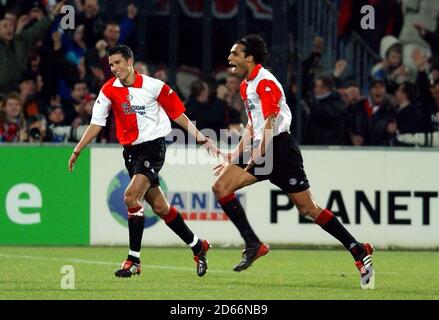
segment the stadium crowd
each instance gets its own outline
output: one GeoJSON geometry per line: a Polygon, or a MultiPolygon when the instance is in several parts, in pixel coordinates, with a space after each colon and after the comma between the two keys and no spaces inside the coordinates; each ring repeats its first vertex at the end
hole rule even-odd
{"type": "MultiPolygon", "coordinates": [[[[372,48],[380,52],[381,60],[370,71],[369,92],[361,92],[361,88],[346,72],[348,66],[345,60],[334,61],[334,67],[330,74],[322,71],[321,61],[325,45],[320,37],[315,37],[313,50],[303,62],[301,103],[297,106],[297,82],[293,69],[285,91],[290,108],[301,108],[301,126],[302,144],[323,145],[388,146],[409,145],[398,139],[398,135],[439,131],[439,2],[432,0],[407,1],[381,0],[339,0],[339,34],[340,40],[352,30],[358,31],[372,48]],[[357,27],[357,6],[372,3],[377,9],[379,23],[372,37],[357,27]]],[[[118,21],[104,19],[98,0],[81,0],[58,2],[48,0],[26,1],[1,0],[0,8],[0,142],[54,142],[77,141],[86,125],[90,122],[93,105],[100,88],[112,76],[106,56],[107,49],[126,42],[127,38],[134,32],[135,21],[138,17],[138,9],[133,3],[127,6],[125,16],[118,21]],[[60,8],[66,2],[74,5],[76,14],[76,29],[64,31],[60,26],[60,8]]],[[[209,128],[218,133],[222,129],[232,129],[238,135],[248,121],[239,90],[241,79],[230,73],[226,65],[206,79],[196,67],[179,67],[174,87],[185,102],[188,117],[196,123],[199,129],[209,128]]],[[[136,60],[135,71],[168,82],[168,72],[165,64],[154,65],[136,60]]],[[[96,142],[116,143],[114,121],[110,120],[96,142]]]]}

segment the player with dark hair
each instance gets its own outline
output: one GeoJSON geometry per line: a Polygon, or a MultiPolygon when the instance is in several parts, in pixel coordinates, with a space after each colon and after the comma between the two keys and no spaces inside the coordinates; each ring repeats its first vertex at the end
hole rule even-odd
{"type": "Polygon", "coordinates": [[[374,288],[374,274],[371,257],[374,248],[368,243],[360,243],[354,238],[328,209],[322,209],[315,201],[312,196],[309,183],[303,167],[303,161],[299,147],[289,130],[292,116],[281,85],[273,75],[260,64],[266,61],[268,54],[264,40],[259,35],[247,35],[235,43],[231,49],[228,60],[233,72],[246,79],[241,83],[240,93],[246,107],[249,120],[240,142],[233,153],[229,153],[224,162],[215,168],[215,175],[219,176],[213,186],[213,191],[224,211],[237,228],[245,242],[242,259],[234,268],[235,272],[247,269],[255,260],[269,252],[269,246],[261,242],[248,222],[244,209],[234,194],[236,190],[263,180],[268,180],[286,192],[301,214],[311,218],[327,232],[340,241],[352,255],[361,277],[360,284],[363,289],[374,288]]]}
{"type": "Polygon", "coordinates": [[[144,209],[141,203],[142,198],[151,206],[153,211],[163,219],[169,228],[179,236],[185,243],[191,247],[197,267],[197,275],[202,276],[207,272],[207,263],[206,254],[210,246],[209,241],[199,239],[188,227],[181,216],[174,207],[169,205],[160,187],[158,174],[164,163],[166,150],[165,141],[165,136],[171,132],[170,118],[191,134],[195,138],[196,142],[203,145],[210,153],[217,155],[218,151],[210,139],[206,138],[189,120],[184,113],[185,107],[177,95],[168,85],[161,81],[135,72],[133,67],[134,61],[133,54],[130,48],[124,45],[119,45],[108,50],[108,60],[112,72],[115,76],[104,84],[93,107],[93,114],[91,122],[80,141],[74,149],[69,161],[69,170],[71,171],[83,148],[96,138],[106,124],[106,120],[111,109],[115,117],[117,138],[124,148],[123,153],[125,164],[131,179],[124,195],[124,199],[128,212],[128,220],[130,251],[127,258],[122,264],[121,268],[114,273],[118,277],[130,277],[141,272],[140,255],[142,237],[144,229],[144,209]]]}

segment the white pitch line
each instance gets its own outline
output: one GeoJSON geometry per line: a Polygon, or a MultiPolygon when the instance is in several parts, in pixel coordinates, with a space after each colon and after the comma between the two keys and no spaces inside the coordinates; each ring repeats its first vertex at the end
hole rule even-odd
{"type": "MultiPolygon", "coordinates": [[[[88,264],[101,265],[120,266],[120,263],[102,261],[88,260],[72,258],[50,257],[43,257],[23,255],[16,255],[4,254],[0,253],[0,257],[9,258],[15,258],[22,259],[35,260],[48,261],[46,260],[55,261],[63,261],[67,262],[88,264]]],[[[148,265],[142,263],[141,268],[158,269],[174,270],[183,271],[188,271],[192,272],[195,270],[192,268],[187,268],[183,267],[152,265],[148,265]]],[[[211,270],[209,269],[208,273],[221,273],[230,272],[232,271],[220,270],[211,270]]]]}
{"type": "MultiPolygon", "coordinates": [[[[65,261],[67,262],[100,265],[120,266],[120,263],[112,262],[100,261],[79,259],[73,258],[49,257],[44,257],[24,255],[16,255],[4,254],[0,253],[0,257],[9,258],[15,258],[32,260],[36,260],[47,261],[47,260],[54,261],[65,261]]],[[[154,269],[169,270],[174,270],[192,272],[195,270],[190,268],[161,265],[148,265],[142,263],[142,268],[154,269]]],[[[215,269],[213,270],[209,269],[208,273],[232,273],[232,270],[221,270],[215,269]]],[[[335,272],[331,272],[321,273],[324,274],[336,275],[340,274],[349,275],[345,272],[335,272]]],[[[294,272],[295,275],[309,275],[309,273],[299,272],[294,272]]],[[[396,274],[399,272],[388,272],[379,272],[379,274],[396,274]]]]}

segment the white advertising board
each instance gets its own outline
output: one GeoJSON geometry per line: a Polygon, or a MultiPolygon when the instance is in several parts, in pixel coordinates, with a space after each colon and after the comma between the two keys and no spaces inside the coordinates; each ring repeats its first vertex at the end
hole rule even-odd
{"type": "MultiPolygon", "coordinates": [[[[419,150],[322,149],[304,149],[303,154],[305,167],[314,197],[319,205],[333,211],[351,233],[360,241],[370,241],[376,246],[386,247],[390,246],[428,248],[439,246],[439,159],[439,152],[419,150]]],[[[215,180],[212,170],[215,162],[201,149],[183,149],[177,146],[169,146],[166,162],[160,173],[162,188],[166,193],[168,201],[178,209],[191,229],[201,238],[206,238],[216,245],[243,245],[238,232],[216,203],[211,188],[215,180]]],[[[91,245],[128,244],[128,232],[125,206],[123,202],[123,192],[129,180],[123,161],[121,148],[93,148],[91,155],[91,245]]],[[[267,182],[261,182],[238,191],[238,195],[246,211],[250,222],[261,240],[274,244],[337,244],[338,242],[318,226],[300,219],[297,209],[291,206],[286,196],[275,186],[267,182]]],[[[174,245],[183,243],[151,210],[146,210],[146,226],[142,244],[151,245],[174,245]]]]}

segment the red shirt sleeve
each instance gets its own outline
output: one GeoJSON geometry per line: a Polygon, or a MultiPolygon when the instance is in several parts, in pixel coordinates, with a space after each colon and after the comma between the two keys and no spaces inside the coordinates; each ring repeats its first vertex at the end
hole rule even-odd
{"type": "Polygon", "coordinates": [[[263,113],[264,119],[273,114],[276,115],[280,110],[279,103],[282,95],[281,91],[275,83],[270,80],[264,79],[259,82],[256,91],[260,99],[263,113]]]}
{"type": "Polygon", "coordinates": [[[186,111],[186,109],[184,105],[176,93],[166,84],[164,84],[158,97],[157,96],[157,100],[171,119],[174,120],[186,111]]]}

